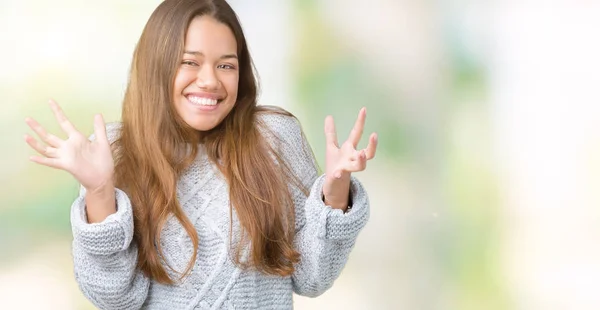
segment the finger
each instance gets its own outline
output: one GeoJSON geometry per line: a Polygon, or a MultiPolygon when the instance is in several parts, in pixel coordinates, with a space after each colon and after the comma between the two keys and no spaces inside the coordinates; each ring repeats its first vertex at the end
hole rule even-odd
{"type": "Polygon", "coordinates": [[[365,149],[366,159],[369,160],[373,158],[374,158],[375,155],[378,142],[378,138],[376,133],[372,133],[369,139],[369,142],[367,148],[365,149]]]}
{"type": "Polygon", "coordinates": [[[34,162],[42,165],[58,169],[62,169],[58,160],[54,158],[49,158],[37,156],[31,156],[29,159],[34,162]]]}
{"type": "Polygon", "coordinates": [[[47,157],[53,157],[51,156],[55,154],[56,149],[52,148],[41,143],[32,137],[28,135],[25,135],[25,140],[28,144],[31,147],[40,154],[47,157]]]}
{"type": "Polygon", "coordinates": [[[67,135],[70,136],[77,132],[76,128],[73,125],[67,118],[64,113],[60,107],[55,101],[51,100],[50,99],[49,103],[60,126],[67,135]]]}
{"type": "Polygon", "coordinates": [[[334,177],[336,178],[340,178],[342,173],[343,172],[350,173],[354,173],[364,171],[366,168],[366,161],[361,162],[357,161],[353,161],[355,162],[350,162],[344,167],[338,170],[334,173],[334,177]]]}
{"type": "Polygon", "coordinates": [[[354,161],[359,160],[359,158],[361,154],[362,150],[353,150],[351,155],[348,156],[348,160],[350,161],[354,161]]]}
{"type": "Polygon", "coordinates": [[[103,118],[101,114],[97,114],[94,118],[94,128],[96,139],[104,143],[108,143],[107,133],[106,132],[106,127],[103,118]]]}
{"type": "Polygon", "coordinates": [[[357,172],[362,171],[366,169],[367,161],[365,156],[364,153],[363,153],[361,157],[357,161],[353,162],[352,169],[353,169],[352,172],[357,172]]]}
{"type": "Polygon", "coordinates": [[[367,161],[365,151],[361,150],[358,155],[356,160],[347,162],[344,168],[345,171],[350,172],[357,172],[365,170],[367,161]]]}
{"type": "Polygon", "coordinates": [[[337,137],[334,121],[332,116],[327,116],[325,119],[325,124],[324,128],[325,128],[326,143],[336,145],[334,146],[339,147],[337,137]]]}
{"type": "Polygon", "coordinates": [[[348,139],[352,144],[356,149],[362,135],[365,122],[366,114],[366,109],[364,106],[359,112],[358,116],[353,128],[352,129],[348,139]]]}
{"type": "Polygon", "coordinates": [[[59,138],[53,135],[48,133],[38,122],[31,118],[26,118],[25,121],[28,125],[36,134],[41,140],[45,142],[49,145],[53,147],[58,147],[63,141],[59,138]]]}

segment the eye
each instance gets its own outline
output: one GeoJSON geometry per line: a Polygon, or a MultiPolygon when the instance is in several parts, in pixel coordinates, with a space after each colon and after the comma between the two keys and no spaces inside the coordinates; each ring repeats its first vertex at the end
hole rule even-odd
{"type": "Polygon", "coordinates": [[[198,64],[193,61],[189,60],[184,60],[180,63],[183,65],[190,66],[198,66],[198,64]]]}
{"type": "Polygon", "coordinates": [[[233,70],[236,68],[232,65],[228,64],[222,64],[217,67],[220,69],[233,70]]]}

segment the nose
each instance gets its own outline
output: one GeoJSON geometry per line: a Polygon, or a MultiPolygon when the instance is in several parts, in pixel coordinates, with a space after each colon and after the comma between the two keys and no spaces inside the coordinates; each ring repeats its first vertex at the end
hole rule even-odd
{"type": "Polygon", "coordinates": [[[214,90],[218,88],[219,82],[214,69],[210,66],[204,65],[198,72],[196,79],[196,85],[200,88],[208,90],[214,90]]]}

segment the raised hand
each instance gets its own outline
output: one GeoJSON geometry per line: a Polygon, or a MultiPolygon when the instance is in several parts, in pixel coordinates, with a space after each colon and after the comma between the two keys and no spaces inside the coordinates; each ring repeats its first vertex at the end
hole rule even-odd
{"type": "Polygon", "coordinates": [[[50,106],[61,128],[67,135],[67,139],[63,140],[54,135],[47,132],[38,122],[31,118],[25,120],[41,140],[41,142],[30,136],[25,134],[25,141],[42,156],[31,156],[30,160],[42,165],[66,171],[73,175],[82,186],[89,192],[93,192],[111,184],[114,171],[114,164],[110,146],[107,138],[105,125],[101,115],[96,115],[94,120],[95,140],[90,142],[87,137],[78,131],[67,118],[56,102],[50,100],[50,106]]]}
{"type": "Polygon", "coordinates": [[[323,194],[325,199],[325,203],[333,207],[345,210],[348,205],[350,178],[351,173],[365,170],[367,161],[374,158],[377,145],[377,133],[372,133],[369,138],[369,142],[366,149],[358,150],[356,149],[363,132],[366,116],[366,108],[363,107],[360,112],[348,139],[339,147],[334,121],[332,116],[327,116],[325,120],[326,150],[326,179],[323,188],[323,194]]]}

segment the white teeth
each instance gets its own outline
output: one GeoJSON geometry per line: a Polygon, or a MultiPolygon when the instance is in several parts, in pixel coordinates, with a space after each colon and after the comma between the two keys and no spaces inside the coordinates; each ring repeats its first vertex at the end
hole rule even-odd
{"type": "Polygon", "coordinates": [[[215,105],[217,104],[217,100],[215,99],[205,98],[203,97],[189,96],[188,99],[191,103],[199,105],[215,105]]]}

